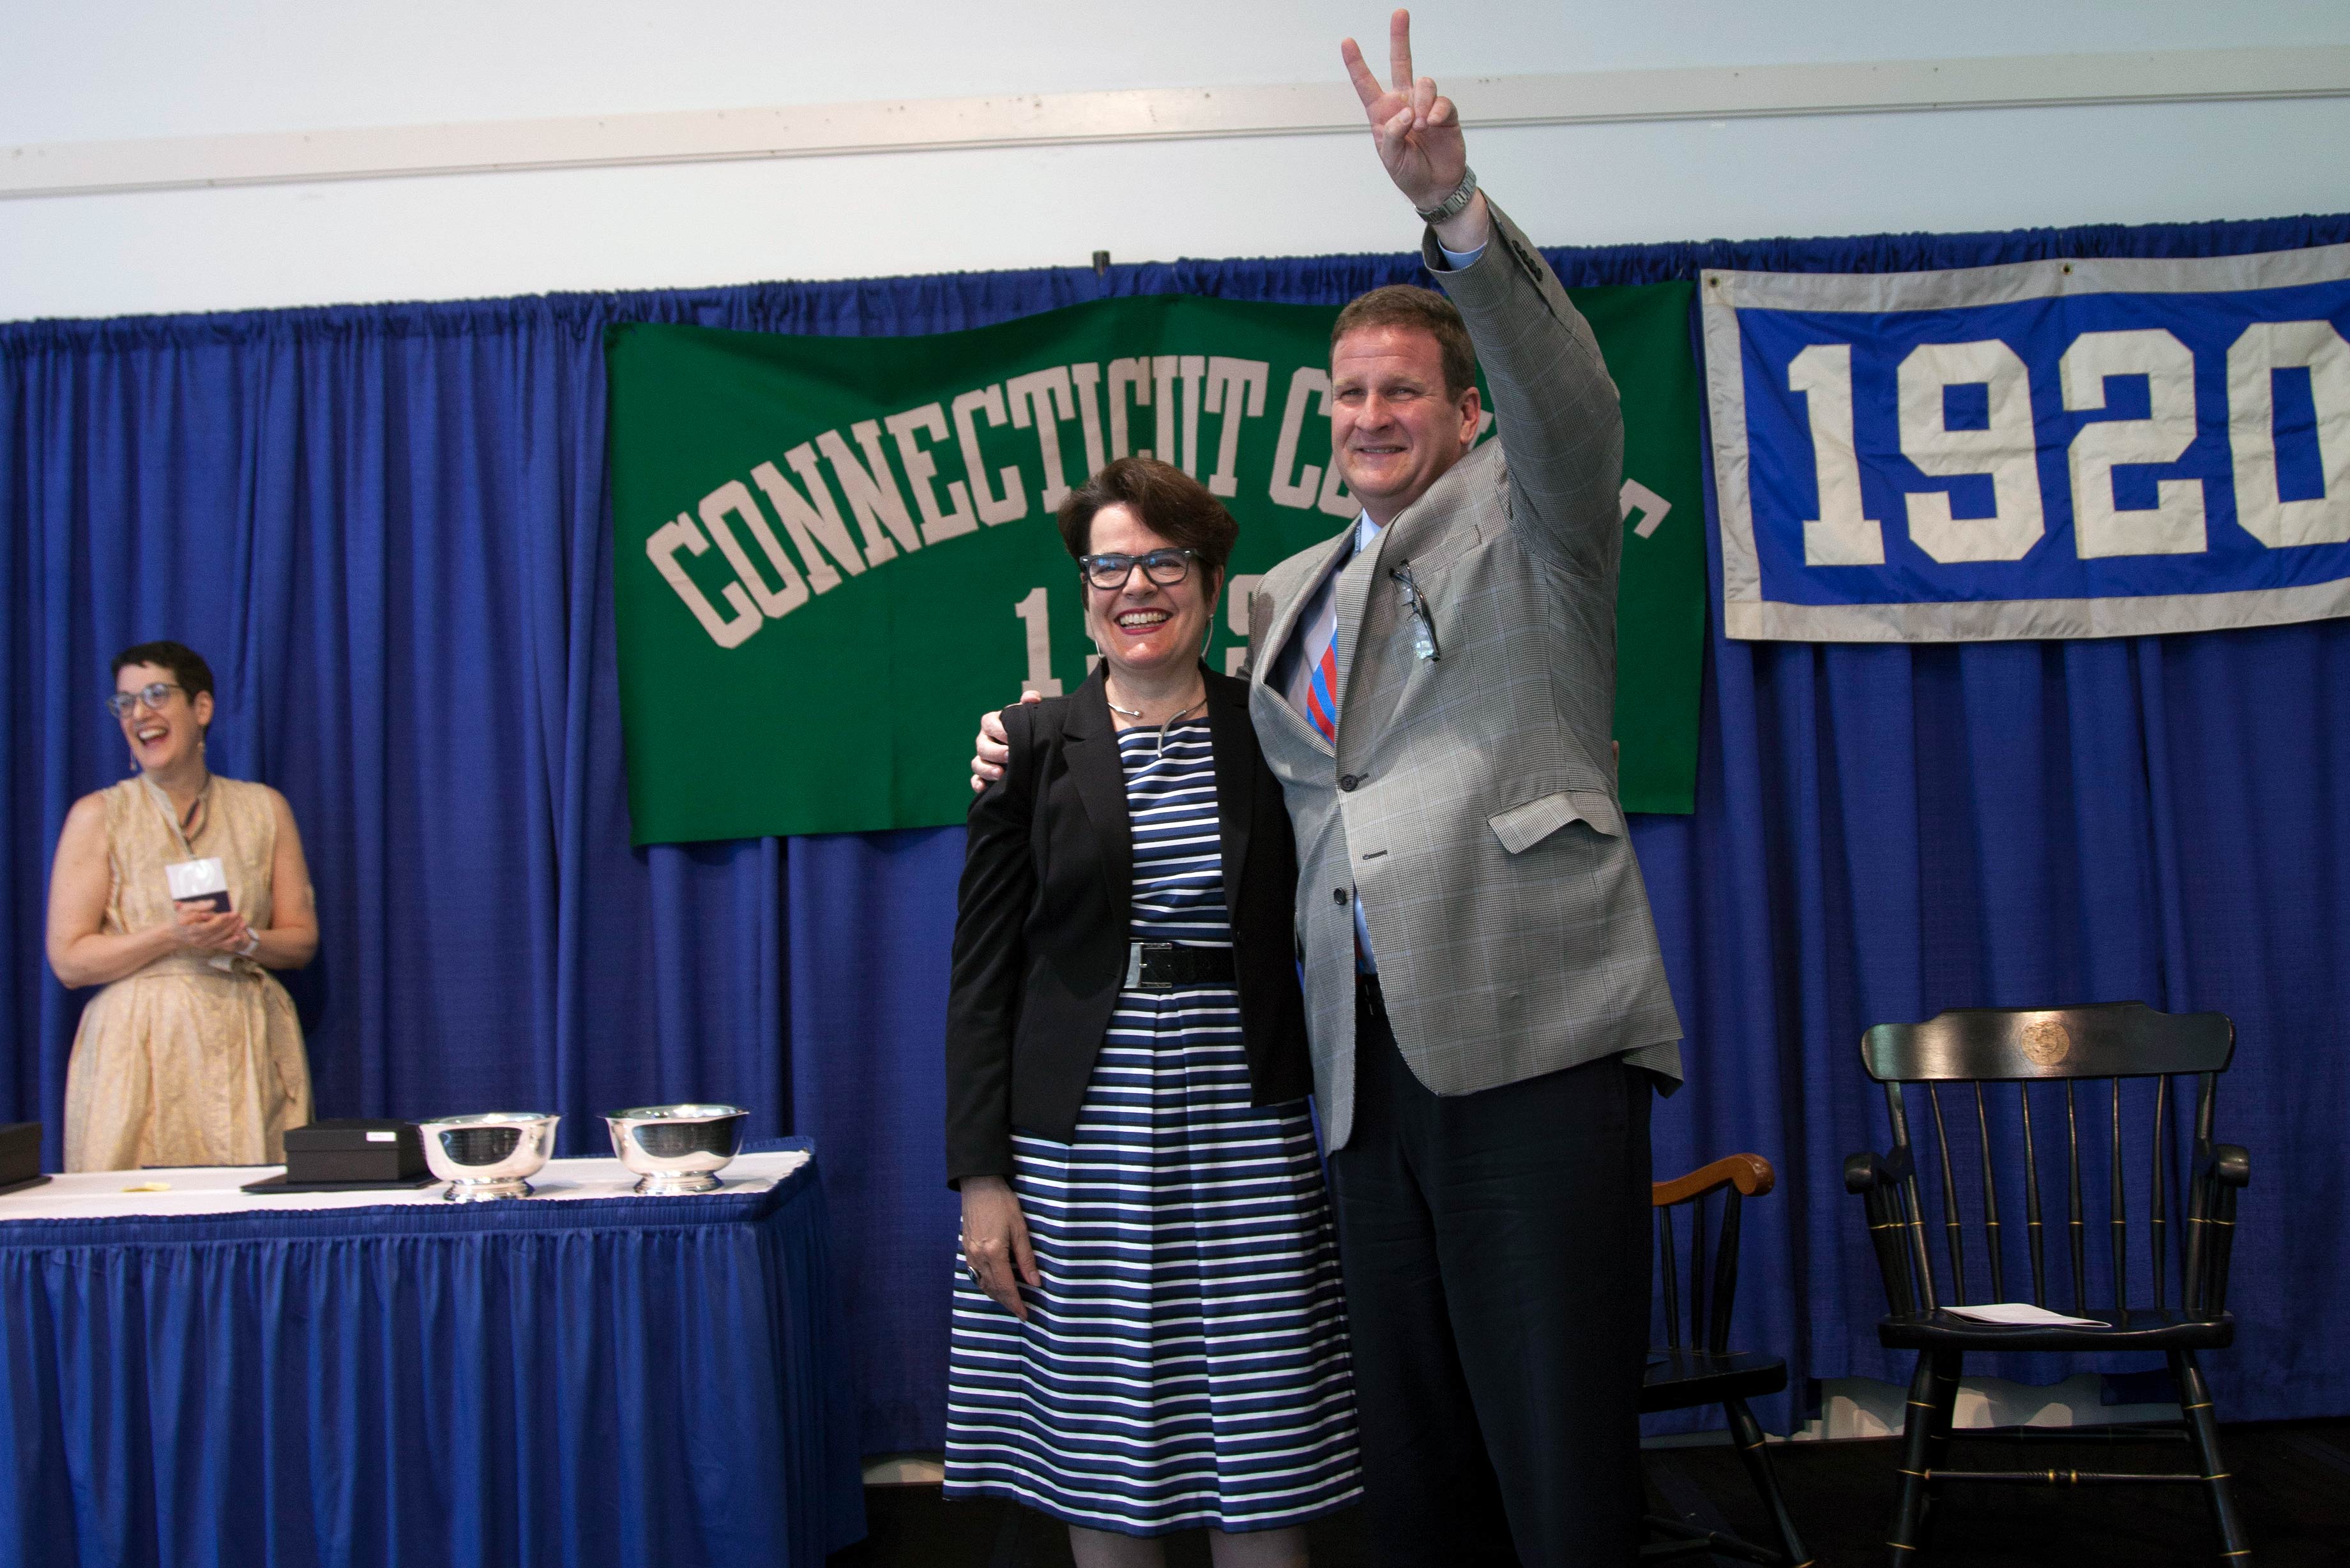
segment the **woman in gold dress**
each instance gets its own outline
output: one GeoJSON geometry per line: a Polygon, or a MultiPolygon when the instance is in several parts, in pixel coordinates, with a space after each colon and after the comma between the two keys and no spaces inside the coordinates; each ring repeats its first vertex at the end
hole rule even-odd
{"type": "Polygon", "coordinates": [[[284,1131],[311,1120],[311,1085],[292,999],[268,970],[302,968],[315,954],[318,931],[301,842],[286,801],[269,786],[212,775],[204,760],[204,732],[213,713],[213,676],[204,659],[183,645],[169,641],[137,644],[113,659],[115,692],[109,701],[139,774],[75,802],[63,826],[53,862],[47,945],[51,968],[66,987],[103,986],[83,1012],[68,1066],[64,1158],[67,1170],[282,1162],[284,1131]],[[174,901],[167,865],[218,859],[227,908],[174,901]]]}

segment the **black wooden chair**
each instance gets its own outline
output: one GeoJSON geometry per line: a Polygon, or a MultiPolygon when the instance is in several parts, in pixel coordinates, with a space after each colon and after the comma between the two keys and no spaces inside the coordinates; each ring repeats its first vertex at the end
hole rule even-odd
{"type": "MultiPolygon", "coordinates": [[[[2225,1303],[2237,1194],[2250,1178],[2246,1150],[2212,1142],[2216,1079],[2233,1055],[2233,1024],[2221,1013],[2168,1014],[2131,1002],[2035,1010],[1953,1009],[1920,1024],[1877,1024],[1861,1042],[1866,1068],[1884,1086],[1894,1135],[1889,1153],[1852,1155],[1844,1167],[1846,1189],[1862,1196],[1889,1309],[1877,1329],[1885,1346],[1918,1351],[1887,1563],[1915,1563],[1929,1508],[1950,1481],[2055,1484],[2198,1483],[2205,1490],[2230,1568],[2251,1563],[2197,1353],[2230,1345],[2235,1330],[2225,1303]],[[2137,1474],[2050,1469],[1950,1469],[1952,1416],[1966,1352],[2160,1350],[2177,1385],[2196,1469],[2137,1474]],[[1996,1326],[1952,1314],[1950,1306],[2009,1301],[2019,1252],[2028,1263],[2030,1303],[2096,1322],[2096,1326],[1996,1326]],[[2062,1214],[2043,1218],[2043,1166],[2061,1158],[2064,1171],[2062,1214]],[[1930,1217],[1921,1191],[1921,1169],[1939,1179],[1939,1215],[1930,1217]],[[2069,1290],[2051,1288],[2051,1248],[2068,1262],[2069,1290]],[[2179,1166],[2180,1122],[2191,1116],[2188,1166],[2179,1166]],[[2144,1217],[2141,1239],[2131,1241],[2131,1217],[2144,1217]],[[1912,1137],[1912,1113],[1932,1139],[1912,1137]]],[[[2177,1428],[2119,1435],[2179,1438],[2177,1428]]],[[[2027,1430],[2002,1435],[2012,1440],[2063,1438],[2027,1430]]]]}
{"type": "Polygon", "coordinates": [[[1648,1516],[1649,1529],[1670,1538],[1643,1546],[1644,1560],[1712,1552],[1774,1568],[1807,1568],[1811,1561],[1798,1537],[1773,1474],[1762,1431],[1746,1400],[1784,1389],[1788,1376],[1781,1357],[1727,1348],[1736,1284],[1742,1199],[1769,1193],[1776,1182],[1772,1165],[1758,1155],[1729,1155],[1678,1179],[1652,1184],[1652,1204],[1656,1217],[1667,1344],[1648,1351],[1640,1408],[1643,1414],[1721,1404],[1733,1440],[1780,1542],[1777,1550],[1661,1515],[1648,1516]],[[1682,1297],[1673,1212],[1683,1206],[1689,1210],[1687,1344],[1683,1343],[1682,1297]],[[1708,1260],[1706,1199],[1721,1192],[1718,1240],[1708,1260]]]}

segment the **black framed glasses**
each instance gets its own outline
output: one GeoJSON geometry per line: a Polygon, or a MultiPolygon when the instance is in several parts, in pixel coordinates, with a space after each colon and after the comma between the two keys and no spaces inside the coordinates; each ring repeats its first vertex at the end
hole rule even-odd
{"type": "Polygon", "coordinates": [[[184,688],[170,682],[155,681],[134,691],[117,691],[106,701],[106,707],[119,720],[128,716],[135,704],[142,705],[150,711],[160,711],[168,701],[170,692],[183,691],[184,688]]]}
{"type": "Polygon", "coordinates": [[[1148,581],[1161,586],[1173,586],[1188,577],[1199,555],[1189,548],[1168,547],[1138,556],[1118,553],[1091,554],[1078,558],[1086,580],[1096,588],[1113,590],[1125,587],[1134,567],[1140,566],[1148,581]]]}

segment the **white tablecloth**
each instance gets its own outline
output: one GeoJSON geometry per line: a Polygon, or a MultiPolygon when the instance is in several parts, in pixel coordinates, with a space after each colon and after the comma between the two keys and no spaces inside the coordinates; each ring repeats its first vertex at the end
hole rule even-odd
{"type": "MultiPolygon", "coordinates": [[[[228,1213],[245,1210],[344,1209],[442,1203],[446,1185],[437,1181],[421,1189],[370,1191],[249,1194],[239,1189],[245,1184],[282,1174],[283,1166],[244,1168],[206,1167],[60,1174],[45,1184],[0,1196],[0,1220],[96,1219],[228,1213]],[[163,1191],[130,1191],[126,1189],[153,1183],[165,1184],[163,1191]]],[[[534,1197],[508,1201],[541,1202],[629,1198],[638,1178],[613,1158],[552,1160],[532,1179],[534,1197]]],[[[719,1193],[753,1193],[771,1189],[811,1158],[805,1149],[743,1155],[721,1172],[719,1193]]]]}

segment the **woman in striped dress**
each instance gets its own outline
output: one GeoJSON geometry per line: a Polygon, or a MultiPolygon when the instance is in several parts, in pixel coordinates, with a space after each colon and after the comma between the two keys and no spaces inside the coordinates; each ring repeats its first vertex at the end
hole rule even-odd
{"type": "Polygon", "coordinates": [[[1236,526],[1206,489],[1177,469],[1145,459],[1119,459],[1067,498],[1058,514],[1103,662],[1076,694],[1010,710],[1011,764],[973,803],[956,932],[947,1049],[949,1174],[962,1192],[963,1228],[951,1352],[945,1494],[1008,1497],[1066,1521],[1079,1565],[1162,1563],[1160,1535],[1204,1526],[1218,1565],[1305,1563],[1304,1523],[1358,1496],[1354,1407],[1335,1242],[1305,1097],[1311,1085],[1291,930],[1296,857],[1279,787],[1257,754],[1243,686],[1199,662],[1236,526]]]}

